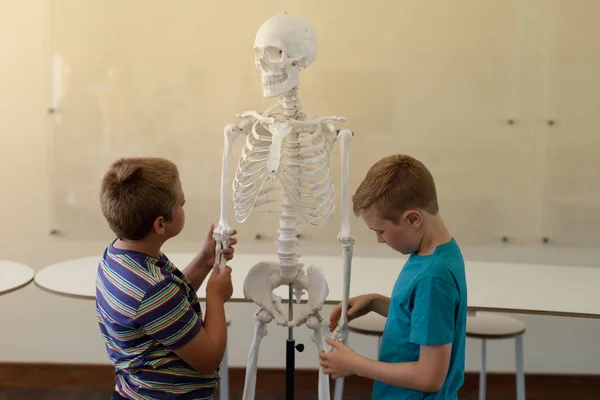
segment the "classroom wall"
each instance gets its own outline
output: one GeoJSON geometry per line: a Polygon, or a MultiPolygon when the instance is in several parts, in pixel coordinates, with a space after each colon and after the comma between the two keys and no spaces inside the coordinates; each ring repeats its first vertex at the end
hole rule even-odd
{"type": "MultiPolygon", "coordinates": [[[[38,268],[67,258],[100,254],[110,235],[100,216],[97,200],[98,181],[107,165],[121,155],[151,154],[169,157],[179,164],[188,198],[186,230],[168,249],[193,252],[209,223],[218,219],[222,130],[241,111],[264,108],[272,101],[261,98],[258,72],[253,65],[252,44],[256,30],[268,16],[286,10],[310,18],[319,33],[319,57],[313,66],[302,72],[300,96],[315,115],[344,115],[355,134],[351,149],[351,190],[355,189],[373,161],[394,151],[414,155],[429,165],[438,182],[442,211],[469,258],[598,265],[598,173],[597,140],[592,117],[599,104],[597,71],[600,39],[593,16],[600,6],[591,0],[571,3],[556,1],[464,1],[433,6],[420,2],[373,2],[350,7],[347,2],[235,2],[238,12],[231,14],[232,2],[179,1],[176,8],[159,1],[24,0],[0,3],[0,89],[2,205],[6,225],[0,234],[1,257],[23,262],[38,268]],[[60,122],[45,112],[53,99],[52,83],[63,83],[60,122]],[[60,54],[64,63],[58,82],[51,72],[52,56],[60,54]],[[551,239],[546,246],[539,245],[544,235],[551,239]]],[[[96,326],[93,302],[54,296],[32,285],[0,298],[1,332],[0,361],[107,363],[104,348],[96,326]]],[[[600,373],[600,351],[596,339],[600,321],[571,318],[520,316],[528,325],[525,370],[532,372],[600,373]]],[[[230,365],[245,366],[255,306],[248,304],[228,304],[232,319],[230,365]]],[[[240,229],[240,251],[255,251],[275,239],[276,219],[254,214],[240,229]],[[255,242],[257,232],[266,239],[255,242]]],[[[338,213],[324,229],[304,231],[304,241],[324,252],[338,254],[336,239],[340,218],[338,213]]],[[[285,366],[280,355],[288,331],[271,327],[262,349],[261,366],[285,366]]],[[[389,249],[374,245],[374,237],[355,217],[351,219],[357,254],[393,255],[389,249]]],[[[490,345],[489,368],[496,371],[513,371],[512,342],[490,345]]],[[[308,332],[299,329],[297,338],[308,346],[298,357],[297,367],[314,367],[316,358],[308,332]]],[[[358,352],[374,357],[375,340],[352,336],[351,342],[358,352]]],[[[478,369],[479,342],[469,340],[467,368],[478,369]]],[[[333,153],[334,172],[339,176],[339,154],[333,153]]]]}
{"type": "MultiPolygon", "coordinates": [[[[406,1],[349,5],[345,2],[228,2],[180,1],[176,8],[165,2],[56,0],[49,3],[48,50],[63,63],[54,72],[52,95],[60,97],[61,121],[52,125],[49,148],[53,192],[47,202],[51,208],[52,228],[76,240],[98,240],[110,235],[97,204],[97,189],[103,172],[112,161],[123,155],[160,155],[176,161],[181,170],[187,194],[189,225],[182,237],[188,239],[199,237],[207,220],[214,220],[219,213],[223,127],[237,121],[235,114],[248,110],[263,110],[274,101],[261,96],[259,71],[255,68],[252,49],[256,30],[269,16],[286,10],[311,19],[319,35],[319,53],[315,63],[301,73],[300,100],[314,115],[342,115],[349,119],[344,125],[356,132],[351,146],[350,190],[355,189],[373,162],[393,152],[408,153],[426,162],[436,179],[444,216],[458,239],[469,245],[497,244],[506,236],[514,244],[539,244],[546,238],[559,246],[592,246],[600,244],[597,174],[600,166],[595,150],[599,140],[592,128],[599,101],[595,68],[600,61],[597,50],[600,34],[590,11],[600,7],[596,2],[466,0],[433,6],[423,2],[406,1]]],[[[274,239],[277,216],[253,213],[240,237],[251,239],[259,232],[266,240],[274,239]]],[[[306,241],[334,244],[341,218],[338,211],[328,226],[304,232],[306,241]]],[[[372,239],[370,232],[352,215],[355,237],[361,244],[372,239]]],[[[332,154],[333,173],[339,184],[340,163],[338,146],[332,154]]],[[[239,138],[234,147],[234,168],[244,140],[239,138]]]]}

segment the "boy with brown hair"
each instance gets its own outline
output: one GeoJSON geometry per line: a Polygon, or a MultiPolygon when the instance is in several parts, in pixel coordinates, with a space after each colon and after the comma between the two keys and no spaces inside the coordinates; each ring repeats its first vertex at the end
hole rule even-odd
{"type": "MultiPolygon", "coordinates": [[[[163,244],[180,233],[185,225],[184,207],[185,198],[177,167],[170,161],[159,158],[124,158],[115,162],[105,174],[101,186],[100,201],[103,214],[117,238],[108,245],[99,264],[96,283],[96,306],[98,322],[111,363],[115,366],[116,384],[112,399],[209,399],[213,397],[219,376],[219,370],[227,340],[224,304],[232,295],[231,270],[228,266],[222,273],[215,263],[217,256],[232,260],[234,251],[232,247],[222,250],[221,254],[215,254],[214,225],[210,227],[201,250],[188,266],[181,271],[160,251],[163,244]],[[204,319],[196,292],[210,273],[207,285],[206,314],[204,319]]],[[[233,239],[229,242],[233,245],[237,242],[233,239]]]]}
{"type": "MultiPolygon", "coordinates": [[[[378,242],[385,243],[393,249],[409,256],[397,279],[390,297],[375,293],[358,296],[349,300],[348,319],[352,320],[373,311],[387,318],[382,340],[378,361],[366,359],[340,343],[327,340],[337,351],[321,354],[321,363],[325,372],[336,378],[356,374],[374,380],[372,399],[433,399],[458,400],[458,390],[462,386],[464,374],[467,309],[467,288],[463,258],[458,245],[446,227],[439,212],[436,189],[432,175],[421,162],[407,155],[392,155],[381,160],[371,167],[353,197],[354,211],[376,235],[378,242]]],[[[330,330],[334,329],[340,319],[341,305],[337,305],[330,315],[330,330]]]]}

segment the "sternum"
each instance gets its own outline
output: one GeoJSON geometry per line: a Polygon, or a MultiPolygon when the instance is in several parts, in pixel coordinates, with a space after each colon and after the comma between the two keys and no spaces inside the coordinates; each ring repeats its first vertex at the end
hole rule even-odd
{"type": "Polygon", "coordinates": [[[287,195],[283,195],[282,212],[279,221],[279,226],[278,231],[279,235],[278,244],[278,253],[280,269],[280,276],[285,280],[292,280],[296,277],[297,271],[299,253],[297,249],[298,223],[297,213],[287,195]]]}

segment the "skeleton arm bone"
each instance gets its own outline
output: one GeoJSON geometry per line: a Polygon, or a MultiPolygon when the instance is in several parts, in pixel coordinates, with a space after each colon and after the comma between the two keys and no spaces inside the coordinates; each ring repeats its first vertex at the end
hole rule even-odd
{"type": "Polygon", "coordinates": [[[339,132],[342,169],[341,174],[342,175],[341,196],[342,205],[341,216],[342,220],[340,233],[338,235],[338,240],[342,245],[342,250],[344,266],[343,279],[343,290],[341,318],[333,334],[334,339],[345,343],[347,326],[347,313],[350,288],[351,266],[352,255],[354,240],[350,233],[349,210],[349,191],[348,187],[349,179],[349,148],[353,133],[349,130],[345,129],[339,132]]]}
{"type": "Polygon", "coordinates": [[[229,247],[229,241],[233,233],[233,230],[229,223],[229,212],[228,207],[229,191],[231,187],[231,177],[230,166],[232,158],[232,149],[235,139],[242,134],[247,134],[251,125],[251,121],[245,120],[239,125],[231,124],[226,126],[224,130],[224,147],[222,161],[221,194],[220,217],[218,226],[214,231],[216,243],[216,261],[223,271],[225,267],[226,261],[220,254],[222,249],[229,247]]]}
{"type": "Polygon", "coordinates": [[[353,134],[350,130],[345,129],[340,131],[339,135],[341,146],[340,145],[341,159],[341,179],[342,183],[341,190],[341,195],[342,207],[341,214],[342,220],[340,236],[337,238],[341,241],[351,239],[349,216],[350,218],[349,203],[349,149],[353,134]]]}

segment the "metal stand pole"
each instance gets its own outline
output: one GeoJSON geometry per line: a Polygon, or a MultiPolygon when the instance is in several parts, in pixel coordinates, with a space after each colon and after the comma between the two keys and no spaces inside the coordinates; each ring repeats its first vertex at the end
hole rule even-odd
{"type": "MultiPolygon", "coordinates": [[[[295,388],[295,341],[293,335],[293,327],[289,326],[288,329],[288,338],[286,342],[286,400],[294,400],[295,388]]],[[[293,287],[291,283],[289,286],[289,320],[293,320],[293,287]]]]}

